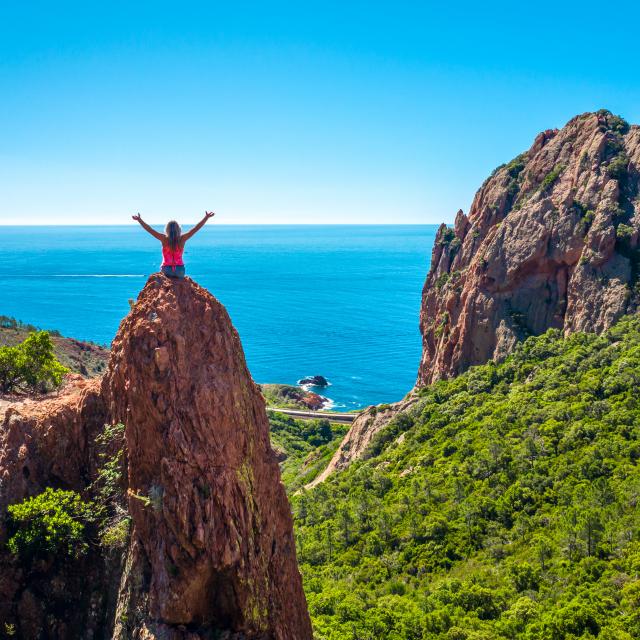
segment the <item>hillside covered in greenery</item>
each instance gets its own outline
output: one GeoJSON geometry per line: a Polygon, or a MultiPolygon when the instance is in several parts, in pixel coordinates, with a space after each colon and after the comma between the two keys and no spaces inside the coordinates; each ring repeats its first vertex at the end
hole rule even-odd
{"type": "MultiPolygon", "coordinates": [[[[296,522],[299,560],[318,640],[411,640],[443,637],[449,640],[605,638],[621,640],[640,637],[640,472],[640,317],[630,315],[602,336],[578,333],[564,340],[555,329],[523,343],[504,363],[479,366],[450,381],[441,381],[424,389],[419,402],[409,412],[398,415],[374,441],[364,458],[312,490],[291,495],[296,522]]],[[[291,487],[293,474],[285,474],[291,487]]]]}
{"type": "Polygon", "coordinates": [[[270,411],[269,416],[271,443],[279,458],[282,478],[288,492],[292,493],[313,480],[327,465],[342,439],[348,430],[348,425],[336,423],[332,423],[325,419],[303,420],[296,419],[281,413],[270,411]]]}

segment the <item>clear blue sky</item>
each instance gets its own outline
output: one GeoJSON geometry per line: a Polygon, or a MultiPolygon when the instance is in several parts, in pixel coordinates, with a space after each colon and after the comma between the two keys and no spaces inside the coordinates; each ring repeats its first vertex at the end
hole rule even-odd
{"type": "Polygon", "coordinates": [[[355,222],[433,223],[452,220],[458,208],[468,209],[473,194],[492,169],[528,147],[539,130],[560,126],[575,114],[604,107],[640,123],[640,56],[636,41],[640,12],[636,2],[344,2],[283,2],[3,2],[0,6],[0,223],[127,223],[135,210],[154,223],[171,217],[193,223],[206,207],[219,211],[218,223],[355,222]]]}

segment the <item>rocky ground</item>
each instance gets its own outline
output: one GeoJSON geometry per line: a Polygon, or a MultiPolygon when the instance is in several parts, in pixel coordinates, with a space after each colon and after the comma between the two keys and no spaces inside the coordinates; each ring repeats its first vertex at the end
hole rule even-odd
{"type": "Polygon", "coordinates": [[[293,385],[275,384],[263,384],[259,387],[268,405],[274,407],[317,411],[326,407],[330,404],[330,400],[318,394],[293,385]]]}

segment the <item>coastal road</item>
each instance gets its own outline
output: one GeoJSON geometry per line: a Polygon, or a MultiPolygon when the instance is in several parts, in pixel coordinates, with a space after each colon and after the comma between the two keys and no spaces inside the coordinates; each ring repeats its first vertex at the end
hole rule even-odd
{"type": "Polygon", "coordinates": [[[356,418],[358,414],[342,413],[333,412],[335,413],[315,411],[310,411],[287,409],[282,409],[274,407],[267,407],[267,411],[272,411],[292,416],[292,417],[300,419],[326,419],[332,422],[351,423],[356,418]]]}

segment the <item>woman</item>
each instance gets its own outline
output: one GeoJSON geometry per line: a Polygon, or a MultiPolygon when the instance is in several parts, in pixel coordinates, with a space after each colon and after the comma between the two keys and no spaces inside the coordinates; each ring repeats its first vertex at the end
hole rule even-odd
{"type": "Polygon", "coordinates": [[[184,279],[185,273],[185,268],[183,258],[184,244],[205,225],[207,221],[216,214],[212,212],[205,211],[205,217],[187,232],[182,234],[180,225],[175,221],[171,221],[167,223],[164,234],[154,230],[151,226],[144,222],[139,214],[132,216],[145,230],[156,238],[161,241],[162,247],[163,261],[161,267],[161,271],[166,275],[172,278],[184,279]]]}

